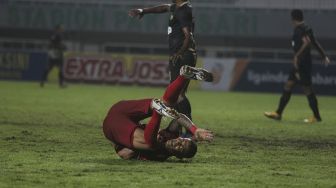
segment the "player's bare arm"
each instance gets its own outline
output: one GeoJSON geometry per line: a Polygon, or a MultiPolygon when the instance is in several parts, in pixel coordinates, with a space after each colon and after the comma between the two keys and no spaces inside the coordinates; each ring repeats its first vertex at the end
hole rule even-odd
{"type": "Polygon", "coordinates": [[[194,136],[197,141],[206,141],[210,142],[213,140],[214,136],[212,132],[208,130],[196,127],[194,123],[185,115],[181,113],[180,112],[178,120],[176,118],[177,123],[181,125],[192,132],[194,136]]]}
{"type": "Polygon", "coordinates": [[[189,44],[191,40],[191,33],[187,27],[183,27],[185,28],[182,28],[185,38],[184,39],[183,44],[181,48],[177,53],[172,56],[172,62],[175,63],[176,63],[179,58],[182,58],[183,53],[188,49],[189,44]]]}
{"type": "Polygon", "coordinates": [[[317,50],[323,59],[323,64],[327,65],[330,64],[330,60],[327,56],[324,50],[319,42],[314,38],[312,42],[313,45],[317,50]]]}
{"type": "Polygon", "coordinates": [[[163,4],[158,6],[146,8],[140,9],[131,9],[128,13],[129,16],[133,18],[137,18],[140,19],[146,14],[157,14],[164,13],[168,12],[170,8],[170,4],[163,4]]]}
{"type": "Polygon", "coordinates": [[[303,35],[302,40],[303,43],[301,47],[298,51],[294,56],[294,61],[293,59],[294,66],[297,70],[298,68],[298,61],[300,57],[303,52],[311,43],[311,41],[308,36],[304,36],[303,35]]]}

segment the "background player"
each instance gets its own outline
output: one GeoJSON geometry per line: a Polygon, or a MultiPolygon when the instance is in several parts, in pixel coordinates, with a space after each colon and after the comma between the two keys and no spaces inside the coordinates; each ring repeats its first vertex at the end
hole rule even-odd
{"type": "Polygon", "coordinates": [[[103,123],[103,130],[106,137],[108,139],[119,147],[128,149],[120,151],[117,150],[119,156],[123,158],[128,159],[130,155],[128,151],[145,150],[149,150],[157,156],[159,154],[166,156],[166,158],[170,156],[175,156],[181,158],[190,158],[194,156],[197,150],[197,146],[191,139],[178,137],[174,139],[169,139],[161,134],[161,138],[157,136],[159,129],[162,115],[164,115],[176,119],[178,123],[186,127],[197,139],[212,140],[213,136],[211,132],[203,129],[197,128],[185,115],[177,113],[176,111],[166,106],[175,104],[181,91],[185,86],[189,78],[208,81],[212,81],[212,75],[204,70],[185,66],[181,68],[181,75],[185,75],[179,77],[167,87],[163,97],[163,103],[159,100],[148,99],[127,101],[121,101],[111,107],[103,123]],[[149,117],[151,117],[149,123],[144,127],[140,125],[140,121],[149,117]]]}
{"type": "Polygon", "coordinates": [[[323,61],[326,65],[330,63],[330,61],[319,43],[315,38],[312,29],[304,23],[304,19],[302,10],[294,9],[291,13],[292,22],[294,27],[294,32],[293,37],[292,44],[294,51],[293,68],[285,85],[284,90],[279,103],[278,109],[274,112],[265,112],[264,115],[269,118],[279,120],[281,120],[282,114],[285,107],[290,99],[292,90],[295,85],[298,84],[302,85],[304,92],[307,97],[311,109],[312,109],[314,116],[310,118],[305,119],[304,122],[311,123],[318,122],[322,120],[319,112],[317,99],[312,87],[312,67],[311,46],[314,46],[318,51],[322,57],[323,61]]]}
{"type": "Polygon", "coordinates": [[[59,69],[59,84],[61,88],[65,87],[64,83],[63,68],[63,55],[66,48],[65,44],[63,42],[63,37],[64,29],[62,25],[57,25],[53,34],[50,39],[48,47],[48,63],[46,68],[43,74],[41,79],[40,86],[43,87],[45,82],[47,79],[49,73],[54,66],[57,66],[59,69]]]}
{"type": "MultiPolygon", "coordinates": [[[[172,0],[173,4],[165,4],[154,7],[149,8],[137,9],[133,9],[128,12],[131,17],[136,17],[140,19],[146,14],[164,13],[169,12],[171,13],[168,30],[169,45],[170,59],[169,65],[170,73],[170,82],[173,82],[179,75],[180,68],[184,65],[195,66],[197,58],[195,41],[193,35],[194,28],[194,24],[192,12],[192,8],[190,2],[186,0],[172,0]]],[[[176,109],[180,112],[187,115],[191,120],[191,106],[189,101],[185,94],[188,86],[188,84],[186,84],[185,88],[182,89],[176,106],[176,109]]]]}

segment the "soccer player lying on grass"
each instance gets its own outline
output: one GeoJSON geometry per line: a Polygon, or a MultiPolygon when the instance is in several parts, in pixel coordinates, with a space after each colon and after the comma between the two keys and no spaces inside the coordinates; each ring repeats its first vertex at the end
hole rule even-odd
{"type": "Polygon", "coordinates": [[[203,69],[195,68],[188,66],[182,66],[180,76],[168,86],[161,100],[159,99],[149,99],[137,100],[121,101],[112,106],[105,119],[103,125],[103,130],[106,138],[115,143],[117,154],[124,159],[138,159],[164,161],[171,156],[182,158],[191,158],[197,153],[197,146],[195,140],[213,141],[213,135],[210,131],[196,127],[188,117],[169,107],[175,104],[181,91],[190,79],[206,81],[214,80],[211,74],[203,69]],[[191,131],[194,136],[194,140],[180,137],[177,130],[176,125],[172,125],[165,129],[159,131],[162,116],[173,118],[179,124],[191,131]],[[141,125],[139,121],[152,117],[146,126],[141,125]]]}

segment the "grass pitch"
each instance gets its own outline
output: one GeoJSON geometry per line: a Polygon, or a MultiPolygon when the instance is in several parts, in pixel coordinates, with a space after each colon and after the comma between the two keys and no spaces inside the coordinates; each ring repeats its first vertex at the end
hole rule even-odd
{"type": "Polygon", "coordinates": [[[117,157],[108,141],[104,138],[101,127],[102,121],[111,105],[121,99],[135,99],[161,96],[164,89],[160,88],[78,85],[71,85],[66,89],[59,89],[57,85],[47,84],[45,88],[39,88],[37,83],[8,82],[0,81],[0,187],[146,187],[170,187],[326,187],[336,187],[336,97],[318,97],[323,121],[322,123],[307,125],[302,123],[302,119],[311,114],[305,96],[293,96],[285,112],[282,122],[277,122],[264,118],[262,114],[264,110],[275,110],[280,95],[267,94],[210,92],[192,90],[189,94],[193,109],[193,117],[196,124],[212,130],[217,134],[214,143],[199,145],[199,152],[192,161],[180,161],[174,158],[164,163],[155,162],[125,161],[117,157]]]}

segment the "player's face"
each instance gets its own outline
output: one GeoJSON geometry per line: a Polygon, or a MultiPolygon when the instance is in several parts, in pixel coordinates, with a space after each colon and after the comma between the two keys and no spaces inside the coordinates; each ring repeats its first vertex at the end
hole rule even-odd
{"type": "Polygon", "coordinates": [[[171,153],[177,155],[182,155],[187,152],[188,148],[190,144],[191,140],[187,138],[178,138],[176,139],[172,139],[167,141],[165,145],[166,145],[166,149],[171,153]]]}

